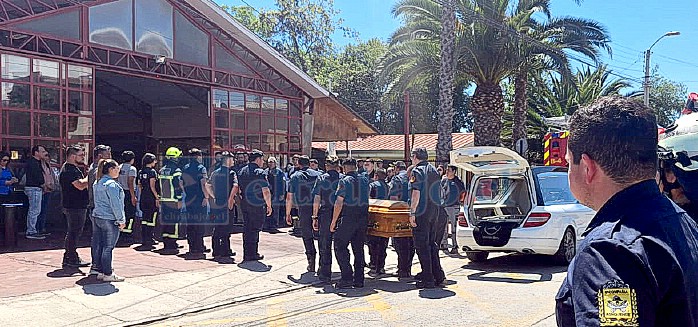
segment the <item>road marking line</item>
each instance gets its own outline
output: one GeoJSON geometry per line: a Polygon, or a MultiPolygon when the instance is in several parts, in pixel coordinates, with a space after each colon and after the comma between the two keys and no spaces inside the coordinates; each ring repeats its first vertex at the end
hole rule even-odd
{"type": "Polygon", "coordinates": [[[284,307],[282,307],[282,303],[288,300],[277,298],[272,298],[267,301],[267,327],[284,327],[288,326],[288,321],[286,320],[284,307]]]}
{"type": "Polygon", "coordinates": [[[366,301],[371,304],[374,310],[379,312],[383,319],[383,321],[392,322],[397,320],[397,313],[389,303],[385,301],[385,300],[379,293],[375,293],[370,295],[366,297],[366,301]]]}

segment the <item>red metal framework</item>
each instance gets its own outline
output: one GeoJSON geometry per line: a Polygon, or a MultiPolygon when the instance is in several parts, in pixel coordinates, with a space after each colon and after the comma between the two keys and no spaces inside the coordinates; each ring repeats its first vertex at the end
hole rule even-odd
{"type": "Polygon", "coordinates": [[[247,90],[268,94],[279,95],[300,99],[304,95],[300,89],[239,43],[226,32],[211,22],[182,0],[169,1],[176,10],[196,26],[209,35],[211,48],[209,66],[203,66],[181,62],[169,58],[163,63],[158,63],[157,58],[151,55],[90,43],[87,36],[89,29],[88,5],[100,4],[114,1],[73,1],[57,0],[49,7],[37,0],[0,0],[0,8],[15,7],[19,3],[29,4],[22,15],[14,14],[10,15],[6,9],[4,13],[7,19],[0,21],[0,47],[9,48],[28,53],[38,53],[84,63],[89,63],[114,68],[157,78],[166,77],[179,81],[247,90]],[[39,33],[19,30],[13,26],[17,22],[25,22],[53,14],[52,10],[56,12],[64,12],[72,10],[81,10],[81,40],[71,40],[39,33]],[[236,72],[228,71],[216,68],[215,62],[214,44],[218,44],[247,67],[255,72],[255,76],[250,76],[236,72]],[[33,17],[38,12],[42,14],[33,17]],[[37,10],[30,11],[30,7],[37,10]]]}
{"type": "Polygon", "coordinates": [[[36,15],[46,12],[76,5],[86,5],[97,0],[16,0],[6,0],[0,2],[0,22],[8,21],[36,15]]]}

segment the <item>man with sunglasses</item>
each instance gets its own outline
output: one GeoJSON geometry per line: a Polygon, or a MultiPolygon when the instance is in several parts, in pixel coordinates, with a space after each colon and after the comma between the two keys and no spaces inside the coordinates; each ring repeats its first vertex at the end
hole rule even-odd
{"type": "Polygon", "coordinates": [[[63,259],[63,267],[69,267],[73,268],[82,267],[86,267],[91,264],[79,258],[77,251],[77,242],[81,235],[84,227],[89,202],[88,183],[88,179],[78,167],[78,165],[85,165],[85,151],[80,145],[71,145],[66,152],[66,161],[61,170],[59,177],[61,189],[63,212],[67,221],[67,230],[65,240],[65,251],[63,259]]]}

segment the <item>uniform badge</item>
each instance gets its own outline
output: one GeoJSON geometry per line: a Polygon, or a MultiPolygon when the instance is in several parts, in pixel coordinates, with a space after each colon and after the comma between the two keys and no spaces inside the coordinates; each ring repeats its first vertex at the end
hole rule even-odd
{"type": "Polygon", "coordinates": [[[411,176],[409,181],[410,183],[414,183],[416,181],[416,177],[415,176],[411,176]]]}
{"type": "Polygon", "coordinates": [[[603,285],[597,294],[600,326],[639,326],[636,292],[626,284],[620,280],[612,280],[603,285]]]}

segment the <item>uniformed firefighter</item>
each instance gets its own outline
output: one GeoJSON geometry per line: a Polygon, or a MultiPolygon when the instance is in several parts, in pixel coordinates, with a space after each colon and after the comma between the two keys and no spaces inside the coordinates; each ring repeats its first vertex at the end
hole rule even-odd
{"type": "MultiPolygon", "coordinates": [[[[371,257],[369,266],[370,270],[369,275],[374,276],[379,276],[385,274],[385,263],[387,255],[387,250],[389,238],[371,235],[367,235],[369,249],[369,253],[371,257]]],[[[374,175],[373,180],[369,185],[369,194],[371,199],[385,200],[389,200],[389,185],[385,182],[386,172],[382,169],[376,169],[374,175]]]]}
{"type": "Polygon", "coordinates": [[[170,147],[165,154],[164,164],[160,171],[159,180],[161,193],[160,202],[160,211],[162,226],[162,236],[164,247],[160,253],[164,255],[175,255],[179,253],[178,249],[177,240],[183,237],[184,232],[181,227],[180,220],[181,216],[183,188],[182,175],[182,171],[179,166],[179,160],[182,154],[181,150],[175,147],[170,147]]]}
{"type": "Polygon", "coordinates": [[[445,224],[439,224],[440,201],[439,196],[439,185],[441,178],[435,167],[428,162],[428,151],[424,148],[415,148],[411,154],[412,162],[415,166],[412,171],[410,182],[411,199],[410,204],[410,221],[412,228],[415,247],[422,271],[418,276],[417,288],[433,288],[445,281],[445,275],[441,267],[439,255],[439,244],[441,240],[436,237],[444,234],[445,224]]]}
{"type": "Polygon", "coordinates": [[[308,264],[307,272],[316,272],[316,258],[315,235],[312,227],[313,205],[312,189],[317,179],[321,174],[317,171],[309,168],[310,160],[306,155],[299,158],[300,169],[293,174],[290,179],[286,202],[286,215],[287,223],[292,223],[291,210],[294,206],[298,208],[299,221],[301,228],[301,235],[308,264]]]}
{"type": "Polygon", "coordinates": [[[339,182],[336,193],[336,199],[330,231],[334,233],[334,247],[335,253],[341,273],[341,280],[334,286],[338,289],[359,288],[364,287],[364,249],[368,220],[369,181],[365,174],[357,174],[356,160],[352,158],[344,159],[343,165],[346,175],[339,182]],[[350,261],[349,246],[351,246],[354,257],[353,270],[350,261]]]}
{"type": "Polygon", "coordinates": [[[143,216],[141,224],[141,246],[137,249],[145,251],[153,250],[155,242],[153,233],[157,222],[157,214],[159,210],[160,190],[158,182],[158,174],[154,168],[158,162],[155,155],[147,152],[143,157],[142,162],[142,168],[138,175],[140,194],[140,208],[143,212],[143,216]]]}
{"type": "Polygon", "coordinates": [[[220,263],[234,263],[232,258],[236,254],[232,251],[230,243],[230,237],[233,222],[230,214],[232,211],[236,196],[239,190],[238,183],[237,174],[232,168],[234,160],[233,154],[224,150],[221,154],[221,166],[212,172],[209,182],[211,188],[210,193],[213,198],[210,205],[210,209],[214,228],[212,239],[212,243],[214,260],[220,263]]]}
{"type": "MultiPolygon", "coordinates": [[[[415,253],[413,238],[411,237],[393,237],[393,245],[397,253],[398,259],[398,278],[407,278],[411,277],[411,268],[415,253]]],[[[395,169],[396,173],[389,183],[390,189],[390,200],[409,202],[409,179],[405,162],[399,161],[395,163],[395,169]]]]}
{"type": "Polygon", "coordinates": [[[314,230],[318,232],[318,242],[319,262],[318,277],[322,282],[327,283],[331,282],[332,250],[332,233],[330,230],[336,197],[336,192],[340,179],[345,177],[338,172],[339,160],[336,156],[331,156],[326,159],[325,164],[327,172],[318,178],[313,188],[312,193],[314,200],[312,221],[314,230]]]}
{"type": "Polygon", "coordinates": [[[265,257],[259,253],[259,234],[263,226],[265,218],[272,215],[271,194],[268,183],[264,175],[264,171],[261,167],[264,161],[263,159],[264,153],[258,150],[253,150],[249,155],[249,164],[242,168],[238,176],[238,181],[242,196],[242,201],[241,206],[244,218],[243,237],[243,261],[257,261],[261,260],[265,257]]]}
{"type": "Polygon", "coordinates": [[[183,184],[186,196],[186,211],[187,239],[189,247],[189,251],[186,258],[193,260],[205,259],[205,246],[203,240],[206,226],[209,220],[207,212],[210,196],[206,185],[208,178],[207,170],[203,164],[203,155],[201,150],[194,148],[189,151],[189,162],[182,171],[183,184]]]}

